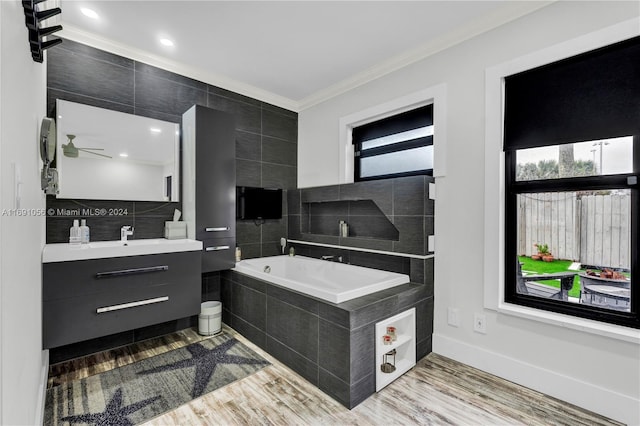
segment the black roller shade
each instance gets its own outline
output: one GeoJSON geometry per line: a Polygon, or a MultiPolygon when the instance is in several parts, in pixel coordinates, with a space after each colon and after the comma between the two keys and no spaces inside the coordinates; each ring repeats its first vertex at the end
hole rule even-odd
{"type": "Polygon", "coordinates": [[[640,36],[507,77],[505,85],[504,150],[514,150],[640,134],[640,36]]]}
{"type": "Polygon", "coordinates": [[[429,126],[433,124],[433,103],[413,110],[357,127],[352,130],[352,141],[356,143],[374,139],[423,127],[429,126]]]}

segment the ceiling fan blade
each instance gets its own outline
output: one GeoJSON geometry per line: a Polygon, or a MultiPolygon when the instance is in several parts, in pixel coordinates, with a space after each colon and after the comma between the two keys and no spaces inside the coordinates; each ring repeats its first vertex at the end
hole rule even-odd
{"type": "Polygon", "coordinates": [[[88,153],[86,154],[91,154],[107,158],[112,159],[112,156],[104,155],[105,154],[101,154],[94,152],[86,150],[88,149],[82,148],[78,148],[77,147],[78,151],[82,151],[88,153]]]}

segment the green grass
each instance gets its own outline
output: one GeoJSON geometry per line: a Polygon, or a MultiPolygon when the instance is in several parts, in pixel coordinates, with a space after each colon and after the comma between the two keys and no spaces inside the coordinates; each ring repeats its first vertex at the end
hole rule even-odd
{"type": "MultiPolygon", "coordinates": [[[[566,260],[555,260],[551,262],[545,262],[541,260],[533,260],[529,257],[524,256],[520,256],[519,260],[522,264],[522,270],[524,271],[533,272],[541,274],[548,273],[565,272],[570,270],[567,268],[574,262],[566,260]]],[[[580,290],[579,277],[577,274],[574,278],[574,284],[572,288],[567,294],[571,297],[580,298],[580,290]]],[[[538,282],[557,288],[560,288],[560,284],[559,280],[542,280],[538,282]]],[[[576,271],[569,271],[571,272],[581,273],[586,271],[584,270],[580,270],[576,271]]]]}

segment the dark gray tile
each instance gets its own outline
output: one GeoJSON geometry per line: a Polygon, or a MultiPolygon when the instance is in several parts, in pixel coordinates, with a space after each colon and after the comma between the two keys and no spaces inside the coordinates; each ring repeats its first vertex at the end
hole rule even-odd
{"type": "Polygon", "coordinates": [[[257,258],[261,257],[261,243],[254,243],[248,244],[244,244],[239,244],[242,254],[242,259],[248,259],[257,258]]]}
{"type": "MultiPolygon", "coordinates": [[[[320,235],[313,234],[307,233],[302,233],[301,236],[301,240],[306,241],[318,243],[337,245],[340,244],[340,238],[336,236],[320,235]]],[[[304,228],[304,223],[303,226],[304,228]]]]}
{"type": "Polygon", "coordinates": [[[292,166],[297,166],[297,144],[282,140],[266,136],[262,136],[262,161],[277,164],[292,166]]]}
{"type": "Polygon", "coordinates": [[[393,211],[393,182],[390,180],[378,180],[376,181],[359,182],[351,184],[344,184],[340,186],[340,198],[343,200],[372,200],[385,215],[392,215],[393,211]]]}
{"type": "Polygon", "coordinates": [[[300,189],[289,189],[287,192],[287,210],[289,215],[296,215],[300,214],[300,189]]]}
{"type": "Polygon", "coordinates": [[[288,231],[287,235],[289,239],[293,239],[300,240],[301,236],[300,216],[294,215],[288,215],[288,231]]]}
{"type": "Polygon", "coordinates": [[[331,185],[333,186],[328,186],[308,188],[301,188],[301,202],[304,203],[320,202],[331,201],[336,201],[340,200],[340,185],[331,185]]]}
{"type": "Polygon", "coordinates": [[[181,210],[181,203],[173,202],[138,201],[134,201],[133,204],[133,209],[135,217],[158,217],[165,218],[165,220],[172,220],[175,209],[181,210]]]}
{"type": "Polygon", "coordinates": [[[265,103],[263,101],[262,106],[263,110],[268,110],[283,115],[288,116],[292,118],[296,118],[299,116],[296,112],[279,107],[271,104],[265,103]]]}
{"type": "Polygon", "coordinates": [[[236,186],[243,186],[262,187],[262,164],[257,161],[253,161],[238,159],[236,161],[236,186]]]}
{"type": "Polygon", "coordinates": [[[255,225],[253,221],[236,221],[236,238],[237,244],[242,245],[253,243],[261,243],[261,227],[255,225]]]}
{"type": "Polygon", "coordinates": [[[424,208],[425,202],[424,198],[425,190],[425,185],[423,176],[415,176],[411,177],[399,178],[393,180],[393,200],[394,204],[393,215],[424,215],[424,208]]]}
{"type": "Polygon", "coordinates": [[[206,91],[201,90],[161,78],[151,74],[135,72],[135,105],[136,109],[140,108],[145,110],[161,112],[180,116],[195,104],[206,105],[206,91]]]}
{"type": "Polygon", "coordinates": [[[239,130],[236,130],[236,158],[241,159],[245,159],[257,161],[260,161],[262,157],[262,147],[260,135],[239,130]]]}
{"type": "Polygon", "coordinates": [[[394,218],[394,224],[399,232],[399,241],[393,242],[393,251],[397,252],[422,255],[425,254],[425,243],[424,218],[419,216],[398,216],[394,218]]]}
{"type": "Polygon", "coordinates": [[[297,308],[308,312],[314,315],[318,315],[318,309],[319,302],[305,295],[291,291],[287,289],[284,289],[275,285],[269,285],[267,288],[267,296],[276,299],[276,300],[293,306],[297,308]]]}
{"type": "Polygon", "coordinates": [[[429,286],[433,289],[434,281],[434,258],[430,258],[425,260],[425,278],[424,283],[429,286]]]}
{"type": "Polygon", "coordinates": [[[384,215],[378,216],[356,216],[350,215],[347,219],[347,223],[349,227],[348,233],[349,237],[362,238],[372,238],[382,240],[397,241],[399,238],[399,231],[384,215]]]}
{"type": "Polygon", "coordinates": [[[376,269],[399,273],[406,273],[407,263],[409,263],[409,259],[401,257],[381,254],[354,251],[350,255],[350,262],[355,265],[376,269]]]}
{"type": "Polygon", "coordinates": [[[409,309],[413,306],[418,302],[432,296],[429,292],[427,286],[420,284],[412,284],[410,288],[403,292],[398,295],[397,311],[402,312],[409,309]]]}
{"type": "Polygon", "coordinates": [[[192,327],[192,321],[191,317],[188,317],[179,319],[161,323],[133,330],[134,337],[134,341],[140,341],[172,333],[192,327]]]}
{"type": "Polygon", "coordinates": [[[269,353],[314,385],[318,385],[318,367],[316,363],[306,358],[272,337],[267,335],[267,352],[269,353]]]}
{"type": "Polygon", "coordinates": [[[236,101],[240,101],[254,106],[260,106],[263,104],[259,100],[242,95],[225,89],[220,88],[216,86],[208,85],[208,93],[214,95],[222,97],[231,99],[236,101]]]}
{"type": "Polygon", "coordinates": [[[121,104],[134,105],[134,74],[132,69],[79,54],[63,49],[52,49],[48,51],[47,66],[47,72],[48,87],[121,104]]]}
{"type": "MultiPolygon", "coordinates": [[[[231,281],[225,276],[223,275],[220,282],[221,286],[221,299],[223,310],[227,310],[233,312],[234,308],[233,303],[234,298],[233,298],[232,294],[235,284],[231,281]]],[[[228,324],[231,326],[233,324],[228,324]]]]}
{"type": "Polygon", "coordinates": [[[309,210],[309,214],[313,217],[314,216],[343,216],[346,220],[349,213],[349,203],[342,201],[332,201],[328,202],[320,202],[308,203],[309,210]]]}
{"type": "Polygon", "coordinates": [[[47,91],[47,116],[52,117],[56,117],[56,100],[59,99],[68,101],[92,106],[131,114],[135,113],[133,105],[123,104],[80,94],[56,89],[49,87],[47,91]]]}
{"type": "Polygon", "coordinates": [[[260,293],[266,294],[266,290],[267,284],[266,282],[238,272],[232,271],[231,274],[231,280],[235,283],[247,287],[252,290],[256,291],[260,293]]]}
{"type": "Polygon", "coordinates": [[[375,374],[370,374],[362,379],[356,383],[353,383],[350,387],[350,408],[353,408],[362,402],[375,392],[375,374]]]}
{"type": "Polygon", "coordinates": [[[269,297],[267,300],[267,333],[303,356],[313,362],[317,362],[318,348],[318,317],[306,311],[299,309],[288,304],[269,297]]]}
{"type": "Polygon", "coordinates": [[[339,235],[339,222],[342,220],[346,220],[346,216],[330,216],[327,215],[323,216],[310,216],[310,233],[320,235],[336,236],[337,238],[339,235]]]}
{"type": "Polygon", "coordinates": [[[287,228],[285,219],[281,219],[277,220],[268,220],[260,227],[261,233],[262,243],[271,242],[277,242],[279,248],[280,238],[287,236],[287,228]]]}
{"type": "Polygon", "coordinates": [[[202,274],[202,302],[209,301],[222,301],[221,280],[221,276],[219,272],[213,272],[213,273],[202,274]]]}
{"type": "Polygon", "coordinates": [[[257,328],[253,325],[239,317],[234,315],[233,318],[233,328],[250,341],[257,345],[261,348],[267,350],[267,342],[266,344],[267,337],[265,332],[257,328]]]}
{"type": "Polygon", "coordinates": [[[349,216],[385,216],[383,212],[379,208],[372,200],[361,200],[357,201],[348,201],[349,211],[349,216]]]}
{"type": "Polygon", "coordinates": [[[181,123],[182,118],[182,114],[175,114],[158,111],[143,109],[145,108],[136,107],[134,113],[135,115],[145,117],[151,118],[178,124],[181,123]]]}
{"type": "Polygon", "coordinates": [[[416,359],[417,361],[421,359],[427,355],[432,352],[432,338],[430,337],[421,341],[417,342],[416,349],[416,359]]]}
{"type": "Polygon", "coordinates": [[[259,106],[255,106],[244,102],[237,101],[233,99],[209,93],[207,99],[207,106],[211,108],[227,112],[233,115],[236,121],[236,129],[259,134],[261,131],[261,125],[260,121],[261,117],[261,110],[259,106]]]}
{"type": "Polygon", "coordinates": [[[354,247],[377,250],[388,251],[392,251],[393,247],[393,240],[382,240],[352,237],[346,238],[340,238],[340,244],[346,247],[354,247]]]}
{"type": "Polygon", "coordinates": [[[281,254],[279,241],[272,241],[268,242],[263,242],[261,245],[261,257],[266,257],[279,255],[281,254]]]}
{"type": "Polygon", "coordinates": [[[416,309],[416,340],[420,341],[431,337],[433,333],[433,298],[428,298],[420,301],[413,305],[416,309]]]}
{"type": "Polygon", "coordinates": [[[297,138],[298,122],[297,117],[294,117],[276,112],[270,108],[262,110],[262,135],[269,136],[292,142],[297,142],[297,138]]]}
{"type": "MultiPolygon", "coordinates": [[[[89,57],[93,59],[132,69],[134,68],[134,60],[118,55],[107,52],[78,42],[67,39],[63,39],[63,43],[54,50],[66,50],[73,53],[89,57]]],[[[53,50],[47,52],[47,62],[52,60],[52,54],[53,50]]]]}
{"type": "Polygon", "coordinates": [[[352,312],[351,317],[351,329],[358,328],[371,323],[379,321],[384,318],[390,316],[389,314],[395,312],[397,309],[397,304],[398,302],[397,297],[389,297],[376,302],[356,311],[352,312]]]}
{"type": "Polygon", "coordinates": [[[297,187],[297,168],[293,166],[289,166],[266,163],[262,163],[262,186],[271,188],[294,189],[297,187]]]}
{"type": "MultiPolygon", "coordinates": [[[[171,218],[169,217],[164,218],[162,217],[136,217],[135,215],[132,223],[127,223],[126,225],[132,224],[134,233],[130,239],[164,238],[164,230],[165,222],[171,218]]],[[[120,226],[117,229],[118,235],[119,239],[120,226]]]]}
{"type": "MultiPolygon", "coordinates": [[[[338,326],[333,323],[324,320],[320,320],[319,327],[319,341],[321,342],[318,355],[318,365],[323,369],[331,373],[345,382],[350,383],[350,369],[351,365],[350,358],[350,333],[348,329],[338,326]]],[[[369,347],[369,352],[371,352],[371,341],[369,347]]]]}
{"type": "Polygon", "coordinates": [[[350,336],[350,383],[354,383],[375,372],[375,326],[372,324],[351,331],[350,336]]]}
{"type": "Polygon", "coordinates": [[[341,404],[350,409],[350,388],[349,384],[341,380],[326,370],[320,367],[318,377],[319,375],[318,386],[319,388],[341,404]]]}
{"type": "Polygon", "coordinates": [[[232,295],[233,300],[232,305],[234,308],[234,314],[235,316],[244,320],[258,329],[264,331],[266,330],[266,296],[262,293],[253,290],[241,285],[239,285],[234,288],[232,295]]]}
{"type": "Polygon", "coordinates": [[[138,72],[148,74],[176,83],[192,87],[201,91],[207,91],[207,84],[200,81],[196,80],[159,68],[140,62],[135,62],[135,71],[138,72]]]}

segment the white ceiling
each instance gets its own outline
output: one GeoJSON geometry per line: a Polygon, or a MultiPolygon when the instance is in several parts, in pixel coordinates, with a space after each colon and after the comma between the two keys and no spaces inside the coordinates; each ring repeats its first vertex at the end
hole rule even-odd
{"type": "Polygon", "coordinates": [[[549,4],[541,1],[212,1],[125,1],[61,0],[60,22],[65,29],[59,35],[161,67],[294,110],[300,110],[405,65],[549,4]],[[92,9],[101,16],[97,20],[88,18],[79,11],[82,6],[92,9]],[[169,48],[158,43],[161,36],[175,41],[175,46],[169,48]]]}

